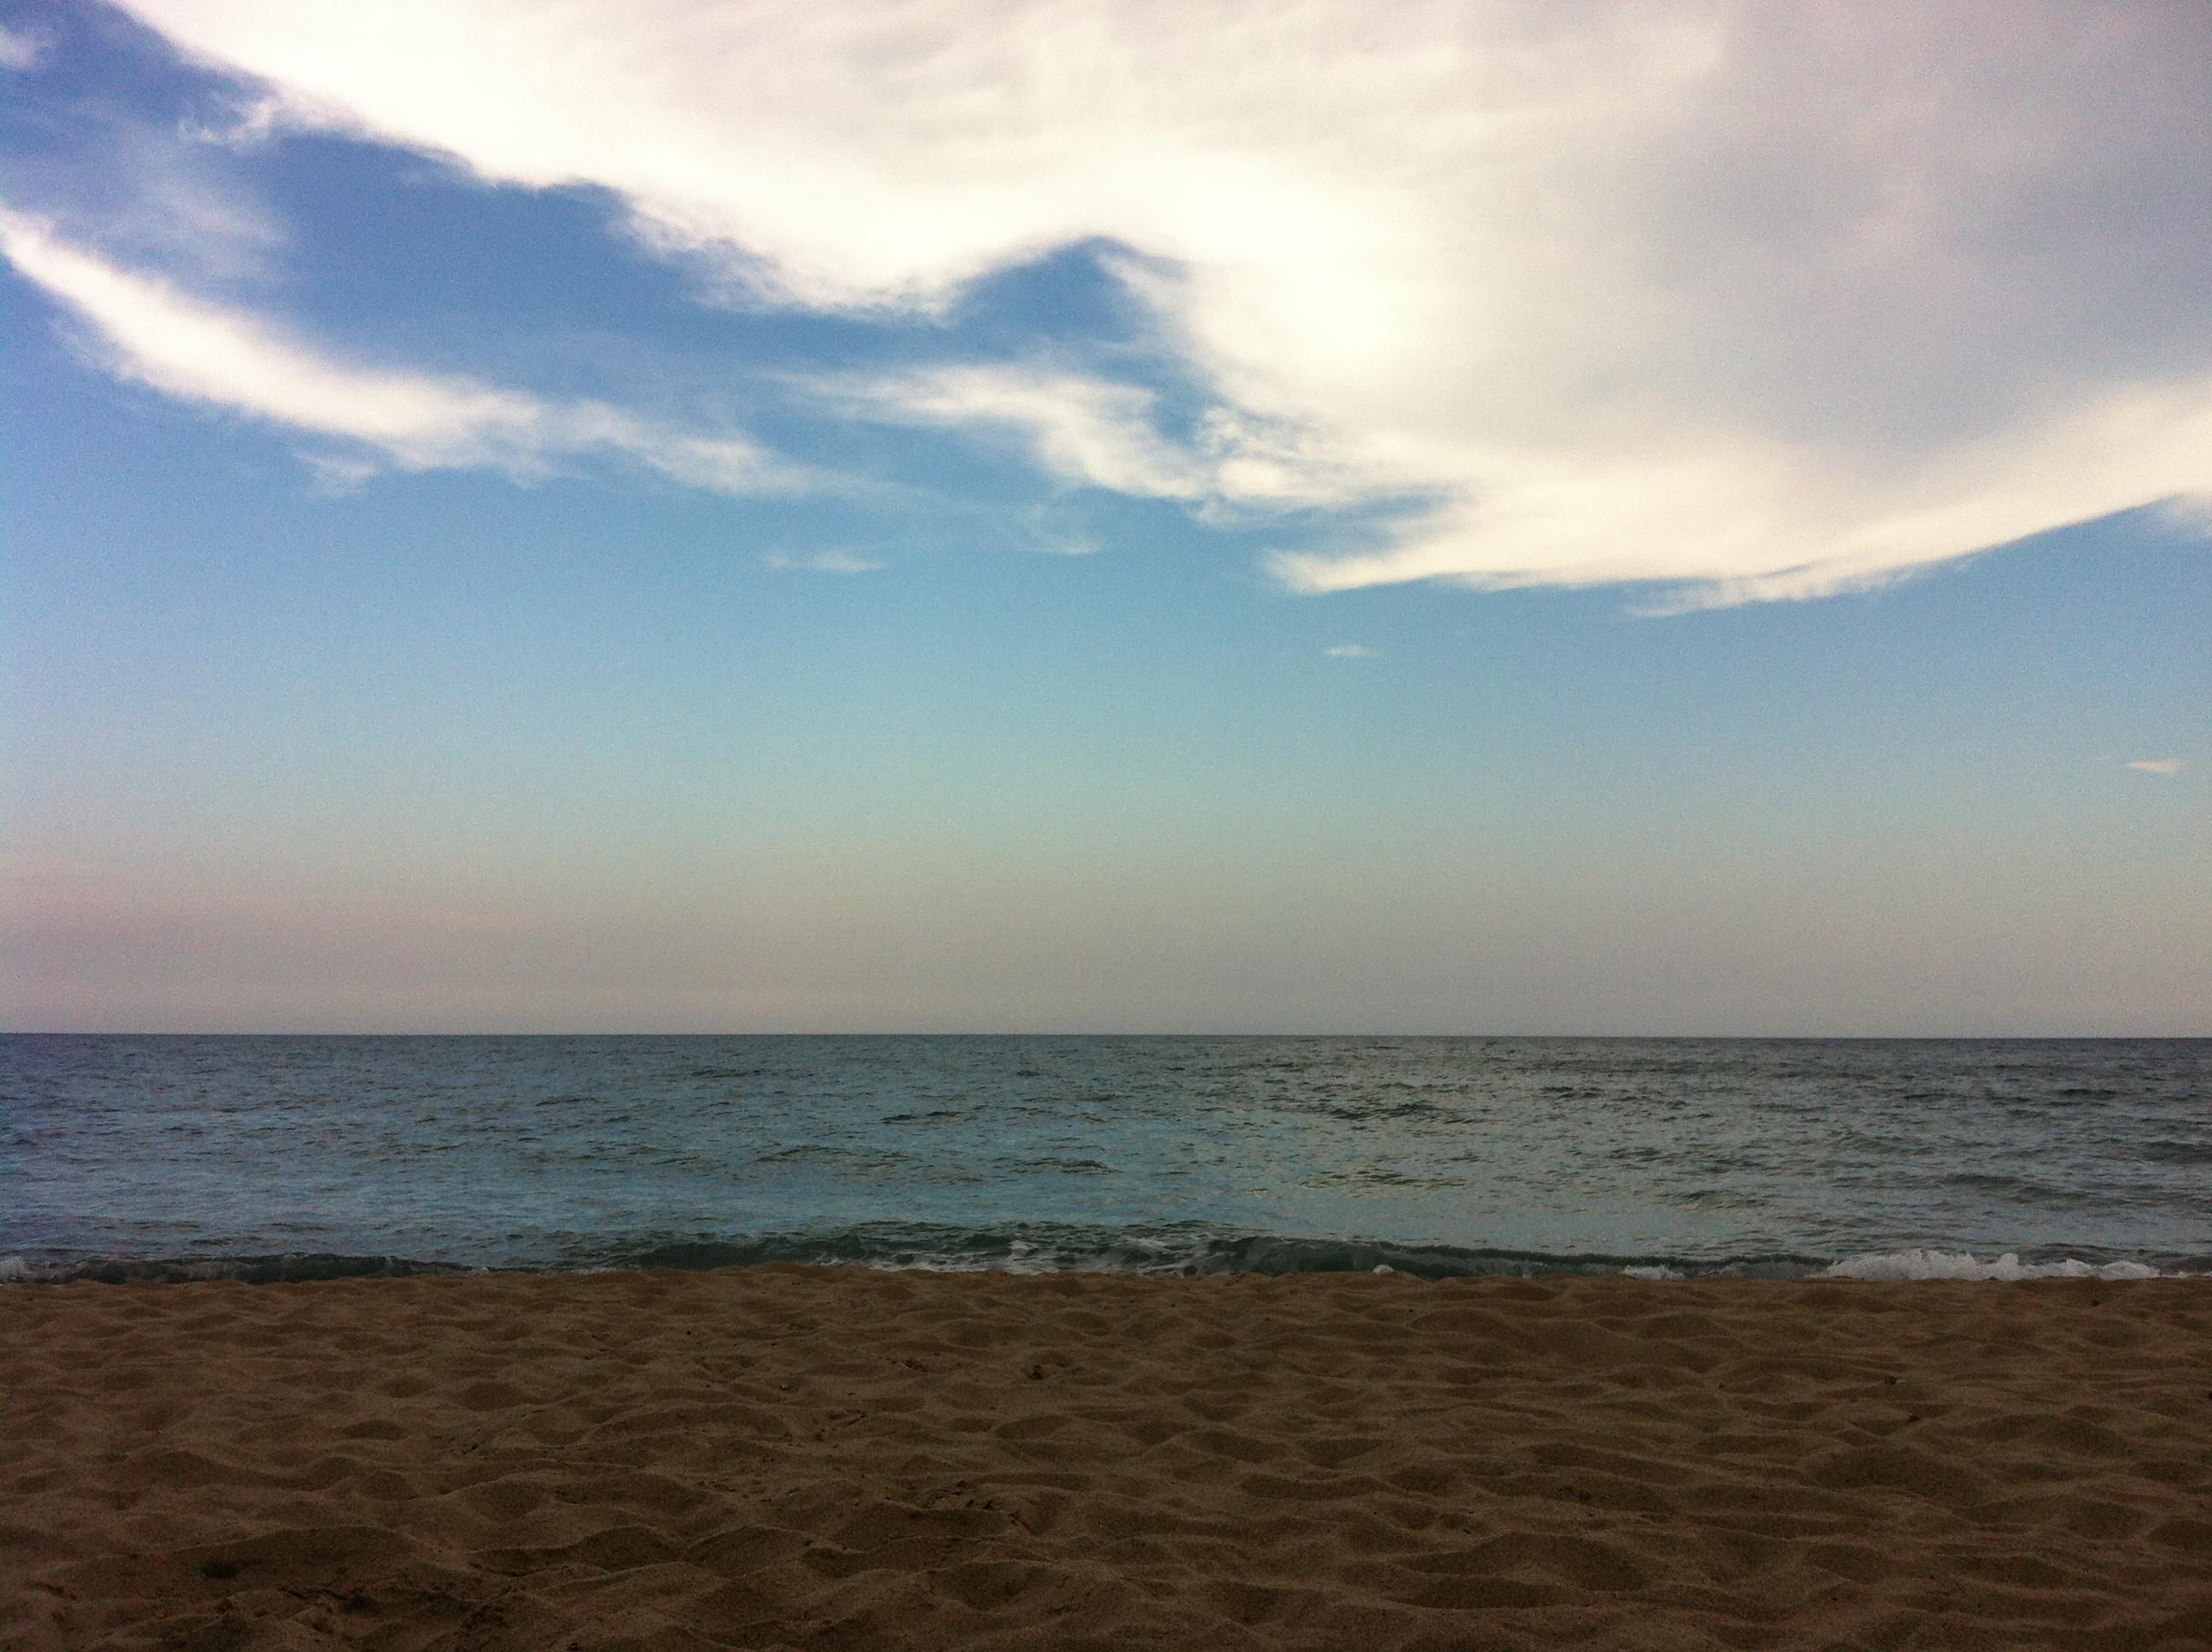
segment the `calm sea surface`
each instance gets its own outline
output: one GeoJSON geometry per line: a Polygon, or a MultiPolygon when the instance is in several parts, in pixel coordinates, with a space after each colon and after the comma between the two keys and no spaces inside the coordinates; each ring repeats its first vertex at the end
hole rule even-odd
{"type": "Polygon", "coordinates": [[[1194,1271],[1395,1267],[1429,1274],[1640,1266],[1683,1272],[1957,1271],[1956,1256],[2193,1271],[2212,1268],[2212,1041],[1982,1042],[1156,1037],[33,1037],[0,1038],[0,1271],[13,1278],[234,1273],[264,1277],[426,1266],[567,1268],[799,1259],[924,1266],[1194,1271]]]}

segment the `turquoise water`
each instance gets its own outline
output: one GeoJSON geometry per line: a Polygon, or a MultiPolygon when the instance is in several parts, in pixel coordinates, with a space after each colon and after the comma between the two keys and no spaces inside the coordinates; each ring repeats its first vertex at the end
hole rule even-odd
{"type": "Polygon", "coordinates": [[[299,1038],[26,1036],[0,1039],[0,1255],[10,1277],[313,1274],[422,1266],[567,1268],[803,1259],[915,1266],[1279,1271],[1384,1266],[1426,1273],[1627,1267],[1794,1273],[1922,1250],[2197,1272],[2212,1265],[2212,1041],[1979,1042],[1100,1037],[299,1038]]]}

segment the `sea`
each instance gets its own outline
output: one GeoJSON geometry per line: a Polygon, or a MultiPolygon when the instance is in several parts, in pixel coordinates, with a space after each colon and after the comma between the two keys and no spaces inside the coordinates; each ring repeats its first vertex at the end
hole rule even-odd
{"type": "Polygon", "coordinates": [[[1421,1276],[1627,1272],[1642,1277],[2115,1278],[2212,1272],[2212,1040],[1946,1041],[1244,1036],[40,1036],[0,1038],[0,1277],[10,1281],[312,1278],[447,1271],[702,1268],[777,1261],[912,1268],[1193,1273],[1389,1270],[1421,1276]]]}

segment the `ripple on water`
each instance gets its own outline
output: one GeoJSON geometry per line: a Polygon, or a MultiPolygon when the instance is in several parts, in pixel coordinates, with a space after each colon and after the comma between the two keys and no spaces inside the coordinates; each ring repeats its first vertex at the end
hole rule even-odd
{"type": "Polygon", "coordinates": [[[1662,1266],[1942,1248],[1986,1255],[2181,1256],[2212,1252],[2206,1043],[2176,1040],[2075,1045],[1725,1041],[1129,1039],[119,1040],[9,1038],[0,1088],[0,1251],[154,1255],[238,1248],[312,1206],[319,1243],[359,1255],[391,1254],[403,1233],[433,1259],[574,1266],[572,1243],[605,1248],[650,1232],[721,1244],[926,1219],[963,1232],[1079,1212],[1093,1228],[1139,1233],[1170,1217],[1291,1245],[1367,1243],[1559,1257],[1619,1254],[1662,1266]]]}

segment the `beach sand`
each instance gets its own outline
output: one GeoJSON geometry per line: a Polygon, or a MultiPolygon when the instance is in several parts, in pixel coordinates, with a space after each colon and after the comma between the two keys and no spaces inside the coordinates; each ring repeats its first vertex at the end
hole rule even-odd
{"type": "Polygon", "coordinates": [[[1425,1283],[1398,1275],[1152,1279],[765,1267],[727,1272],[0,1289],[0,1646],[239,1648],[2212,1648],[2212,1281],[1863,1284],[1553,1278],[1425,1283]]]}

